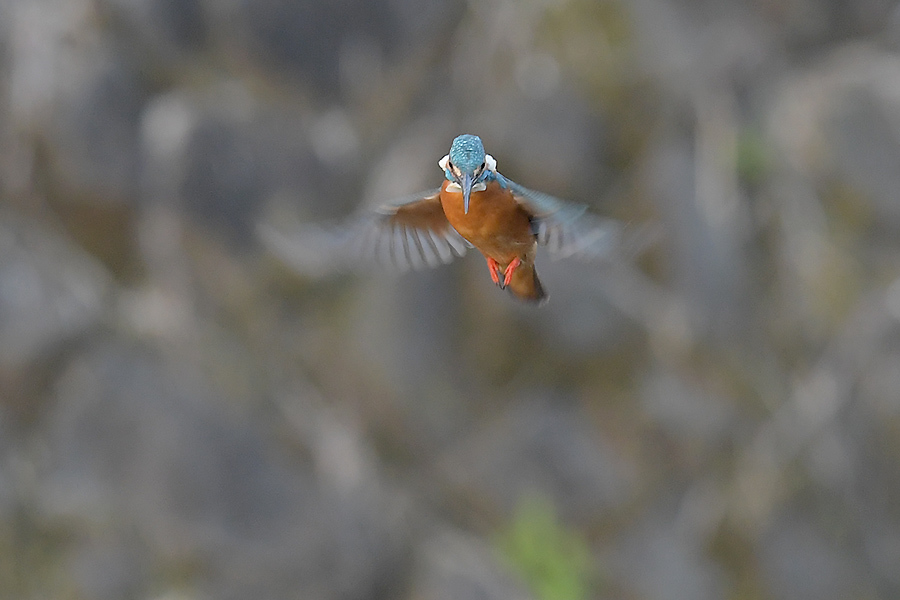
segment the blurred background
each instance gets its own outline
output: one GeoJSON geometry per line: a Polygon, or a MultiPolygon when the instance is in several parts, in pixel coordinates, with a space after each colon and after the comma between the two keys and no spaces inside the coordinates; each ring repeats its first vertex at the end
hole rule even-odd
{"type": "Polygon", "coordinates": [[[14,599],[369,599],[438,600],[889,599],[900,595],[900,7],[888,0],[187,0],[6,0],[0,4],[0,597],[14,599]],[[462,132],[478,133],[506,176],[637,226],[653,222],[665,233],[659,243],[631,261],[603,264],[538,260],[551,301],[541,310],[520,304],[494,287],[477,253],[433,272],[334,272],[324,263],[296,273],[265,249],[255,233],[259,223],[340,221],[358,209],[440,184],[437,161],[462,132]]]}

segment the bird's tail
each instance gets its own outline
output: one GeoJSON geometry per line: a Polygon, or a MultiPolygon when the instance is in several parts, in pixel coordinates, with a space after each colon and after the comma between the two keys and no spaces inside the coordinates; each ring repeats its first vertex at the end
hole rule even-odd
{"type": "Polygon", "coordinates": [[[513,273],[512,278],[507,288],[519,299],[530,302],[543,303],[549,298],[544,290],[533,264],[522,263],[513,273]]]}

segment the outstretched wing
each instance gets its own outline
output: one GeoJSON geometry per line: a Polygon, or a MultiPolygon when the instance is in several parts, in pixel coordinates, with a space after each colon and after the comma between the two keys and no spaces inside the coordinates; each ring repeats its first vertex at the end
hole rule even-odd
{"type": "Polygon", "coordinates": [[[506,183],[516,199],[532,216],[532,227],[539,244],[546,247],[554,257],[566,257],[573,256],[591,259],[605,258],[611,255],[621,241],[623,227],[620,222],[599,217],[587,212],[587,206],[569,203],[542,192],[531,190],[507,179],[506,183]]]}
{"type": "Polygon", "coordinates": [[[266,225],[260,226],[260,235],[269,248],[283,260],[298,271],[312,275],[322,275],[330,271],[370,265],[374,262],[402,270],[428,268],[451,262],[455,256],[465,255],[468,244],[447,221],[440,203],[439,188],[407,197],[360,214],[341,225],[327,226],[312,224],[296,225],[292,227],[266,225]]]}
{"type": "Polygon", "coordinates": [[[358,249],[363,255],[374,256],[380,263],[394,266],[402,270],[428,268],[451,262],[455,256],[463,256],[470,244],[448,223],[440,202],[440,188],[378,208],[371,218],[364,218],[363,230],[360,234],[358,249]]]}

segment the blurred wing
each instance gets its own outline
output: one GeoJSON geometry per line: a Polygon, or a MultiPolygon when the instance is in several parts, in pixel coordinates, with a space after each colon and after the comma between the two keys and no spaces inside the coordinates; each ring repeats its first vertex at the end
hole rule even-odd
{"type": "Polygon", "coordinates": [[[517,201],[526,208],[532,216],[532,227],[539,244],[546,247],[552,255],[559,258],[573,256],[590,259],[604,258],[610,256],[619,244],[623,229],[622,224],[615,220],[602,218],[589,213],[586,206],[569,203],[544,193],[531,190],[507,179],[508,185],[517,201]]]}
{"type": "Polygon", "coordinates": [[[264,224],[259,227],[260,236],[269,249],[297,271],[312,276],[322,276],[337,270],[370,265],[374,262],[404,270],[433,267],[452,261],[454,257],[464,255],[468,244],[447,221],[440,203],[439,188],[408,197],[361,214],[343,224],[329,227],[316,224],[296,224],[292,226],[264,224]]]}
{"type": "Polygon", "coordinates": [[[378,262],[396,267],[400,270],[430,268],[451,262],[455,256],[463,256],[470,245],[448,222],[440,202],[440,188],[378,208],[374,214],[365,220],[357,245],[357,252],[364,256],[373,256],[378,262]]]}

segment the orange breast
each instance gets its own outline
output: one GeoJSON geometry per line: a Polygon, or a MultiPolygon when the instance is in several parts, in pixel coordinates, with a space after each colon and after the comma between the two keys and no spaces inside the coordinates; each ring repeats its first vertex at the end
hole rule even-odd
{"type": "Polygon", "coordinates": [[[447,191],[450,181],[445,181],[441,189],[440,199],[445,215],[452,226],[465,238],[484,254],[493,258],[503,265],[508,264],[515,256],[526,262],[532,262],[536,243],[531,227],[528,213],[515,200],[509,189],[504,189],[496,181],[490,182],[484,191],[474,192],[470,195],[469,212],[465,213],[462,193],[458,191],[447,191]]]}

